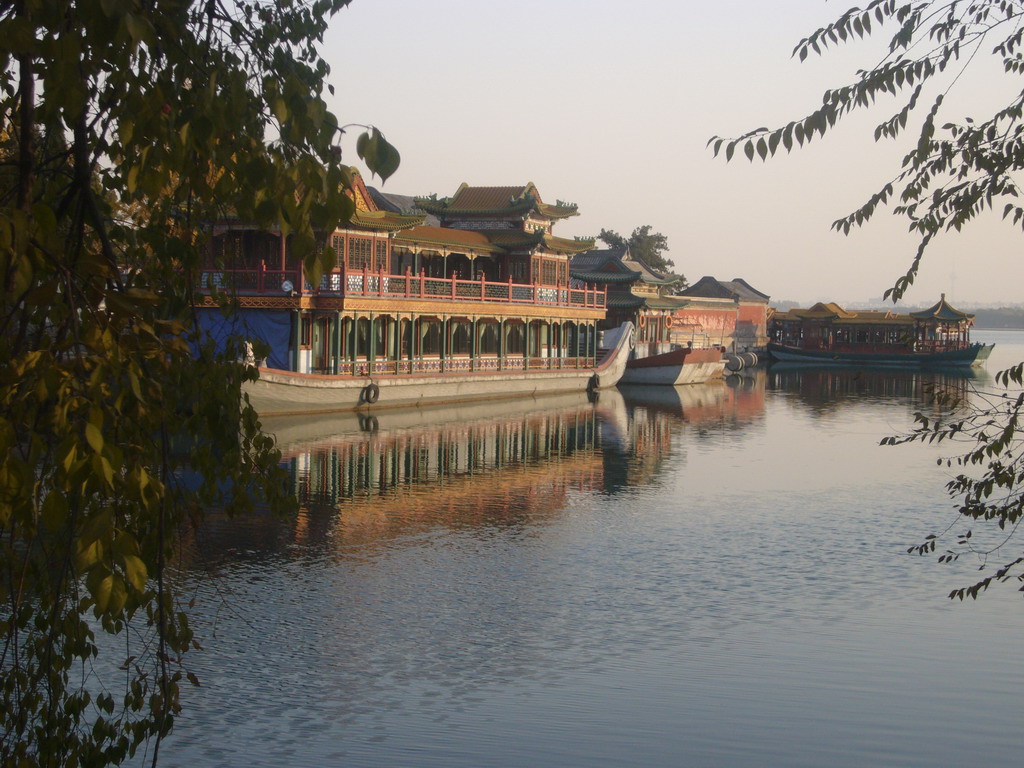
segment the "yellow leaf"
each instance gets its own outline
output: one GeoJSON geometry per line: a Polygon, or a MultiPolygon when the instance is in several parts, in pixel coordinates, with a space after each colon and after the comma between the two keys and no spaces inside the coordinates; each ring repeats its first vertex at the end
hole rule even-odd
{"type": "Polygon", "coordinates": [[[103,476],[107,484],[112,487],[113,485],[113,470],[107,458],[101,456],[99,457],[100,466],[103,476]]]}
{"type": "Polygon", "coordinates": [[[103,550],[102,543],[98,540],[94,540],[87,544],[83,544],[80,539],[78,543],[78,550],[76,558],[76,568],[80,573],[87,570],[97,563],[101,559],[103,550]]]}
{"type": "Polygon", "coordinates": [[[115,575],[110,577],[112,581],[111,590],[106,608],[109,613],[116,614],[120,612],[124,607],[127,601],[127,588],[123,580],[115,575]]]}
{"type": "Polygon", "coordinates": [[[77,448],[75,444],[71,444],[63,461],[64,470],[69,473],[75,463],[77,456],[77,448]]]}
{"type": "Polygon", "coordinates": [[[95,589],[93,595],[97,608],[101,611],[106,611],[109,604],[114,585],[114,580],[112,575],[108,575],[100,580],[95,589]]]}
{"type": "Polygon", "coordinates": [[[141,592],[145,590],[148,577],[148,571],[146,565],[138,556],[132,555],[126,555],[124,558],[124,568],[126,577],[135,589],[141,592]]]}
{"type": "Polygon", "coordinates": [[[102,451],[104,443],[102,432],[94,423],[87,423],[85,427],[85,433],[86,439],[91,448],[98,454],[102,451]]]}

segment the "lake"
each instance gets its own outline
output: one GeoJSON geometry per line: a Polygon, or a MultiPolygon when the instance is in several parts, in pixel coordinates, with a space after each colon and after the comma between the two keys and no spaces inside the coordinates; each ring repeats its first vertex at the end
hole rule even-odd
{"type": "Polygon", "coordinates": [[[203,682],[183,693],[185,712],[160,752],[164,766],[951,766],[1015,764],[1022,753],[1024,603],[1012,586],[994,589],[978,602],[951,602],[946,593],[976,580],[978,563],[966,558],[948,565],[906,551],[956,518],[943,486],[951,471],[935,464],[947,446],[879,447],[880,438],[908,429],[915,410],[936,411],[931,388],[968,395],[973,388],[992,389],[996,370],[1024,358],[1024,332],[976,332],[999,346],[978,377],[774,368],[711,385],[602,392],[593,404],[583,394],[454,408],[267,423],[279,436],[302,509],[287,523],[263,514],[229,521],[214,514],[185,547],[180,580],[196,601],[194,622],[204,650],[190,655],[189,666],[203,682]]]}

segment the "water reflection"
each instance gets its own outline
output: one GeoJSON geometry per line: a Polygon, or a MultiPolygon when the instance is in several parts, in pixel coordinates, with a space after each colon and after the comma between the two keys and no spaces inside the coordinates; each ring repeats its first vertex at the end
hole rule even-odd
{"type": "Polygon", "coordinates": [[[578,393],[486,403],[357,414],[267,420],[264,427],[278,436],[299,508],[298,517],[286,523],[261,514],[246,520],[225,521],[212,514],[195,546],[209,557],[234,557],[245,551],[307,551],[311,546],[352,553],[440,526],[447,529],[522,527],[552,519],[565,509],[573,493],[616,495],[658,483],[705,440],[726,444],[765,419],[767,393],[786,396],[813,415],[835,419],[847,409],[900,403],[937,412],[948,408],[945,399],[966,399],[973,387],[992,381],[986,371],[954,370],[937,372],[829,366],[777,365],[701,385],[680,387],[625,387],[600,392],[596,398],[578,393]]]}
{"type": "MultiPolygon", "coordinates": [[[[594,403],[581,394],[455,407],[268,422],[283,447],[300,511],[292,521],[257,515],[231,521],[212,515],[188,545],[181,586],[196,596],[196,628],[206,651],[190,660],[204,687],[186,691],[186,716],[160,756],[170,765],[518,766],[635,765],[735,765],[911,765],[918,744],[933,745],[916,764],[938,764],[957,749],[949,740],[950,698],[935,670],[961,669],[971,681],[996,679],[982,660],[1011,658],[997,649],[962,659],[964,637],[974,645],[996,636],[937,616],[922,596],[945,593],[908,569],[933,565],[906,558],[903,543],[922,529],[920,510],[944,494],[934,476],[919,474],[914,453],[878,456],[876,437],[846,430],[884,430],[892,408],[924,401],[925,375],[806,369],[763,372],[696,387],[626,389],[601,393],[594,403]],[[839,411],[843,427],[823,436],[818,411],[839,411]],[[872,405],[855,414],[848,410],[855,401],[872,405]]],[[[992,763],[1016,752],[1006,736],[986,732],[980,739],[992,763]]],[[[993,683],[978,696],[1019,700],[1019,674],[1004,685],[993,683]]],[[[979,697],[962,709],[990,718],[979,697]]]]}
{"type": "Polygon", "coordinates": [[[431,519],[451,526],[531,519],[562,507],[569,491],[602,491],[609,494],[651,481],[672,449],[674,434],[685,428],[741,428],[764,412],[764,373],[758,371],[754,377],[687,387],[634,387],[600,392],[595,399],[579,393],[496,404],[391,412],[369,417],[352,414],[329,420],[288,421],[266,425],[277,434],[294,481],[294,491],[303,510],[338,507],[349,528],[357,523],[380,531],[404,528],[414,520],[431,519]]]}
{"type": "Polygon", "coordinates": [[[961,403],[966,403],[970,393],[978,387],[991,383],[992,379],[985,369],[965,368],[953,368],[940,370],[918,370],[863,366],[818,366],[803,364],[777,363],[770,366],[767,373],[767,387],[771,390],[791,393],[815,412],[834,412],[854,403],[862,404],[866,401],[904,401],[920,408],[932,408],[941,413],[961,403]]]}
{"type": "Polygon", "coordinates": [[[547,519],[564,509],[571,494],[596,492],[612,495],[649,484],[666,470],[666,461],[684,431],[699,440],[726,430],[741,430],[764,415],[765,379],[763,370],[745,377],[686,387],[634,387],[599,392],[597,399],[579,393],[441,408],[386,410],[373,416],[351,413],[315,417],[267,419],[264,427],[277,436],[300,510],[294,520],[284,522],[263,513],[228,521],[214,512],[208,515],[203,531],[186,548],[186,560],[198,554],[208,563],[238,557],[240,553],[264,551],[307,551],[311,547],[350,552],[441,526],[447,529],[520,526],[547,519]]]}

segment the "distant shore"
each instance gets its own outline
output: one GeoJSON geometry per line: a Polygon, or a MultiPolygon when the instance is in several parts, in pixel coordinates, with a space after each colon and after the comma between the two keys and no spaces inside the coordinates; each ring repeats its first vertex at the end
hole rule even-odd
{"type": "Polygon", "coordinates": [[[1024,309],[1011,308],[991,309],[968,309],[963,310],[975,314],[975,328],[982,330],[1017,329],[1024,329],[1024,309]]]}

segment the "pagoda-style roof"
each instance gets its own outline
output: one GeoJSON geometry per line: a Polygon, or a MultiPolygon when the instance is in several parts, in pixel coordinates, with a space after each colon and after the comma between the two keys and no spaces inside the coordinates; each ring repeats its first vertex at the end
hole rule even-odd
{"type": "Polygon", "coordinates": [[[774,319],[778,321],[792,320],[797,321],[812,320],[829,321],[837,325],[907,325],[914,323],[914,318],[910,315],[880,310],[846,310],[834,303],[826,303],[818,302],[809,309],[794,308],[784,312],[775,313],[774,319]]]}
{"type": "Polygon", "coordinates": [[[412,248],[443,249],[464,252],[494,253],[503,250],[498,246],[492,243],[484,232],[455,229],[429,225],[420,225],[404,231],[395,236],[394,245],[412,248]]]}
{"type": "Polygon", "coordinates": [[[742,278],[733,278],[728,284],[736,291],[742,300],[757,301],[767,303],[770,299],[770,295],[766,294],[754,288],[742,278]]]}
{"type": "Polygon", "coordinates": [[[569,254],[574,254],[584,252],[592,248],[594,243],[594,239],[578,239],[564,238],[551,235],[545,235],[543,242],[547,249],[558,253],[569,254]]]}
{"type": "Polygon", "coordinates": [[[440,225],[439,219],[431,214],[426,214],[417,206],[415,196],[398,194],[389,192],[386,193],[372,186],[367,186],[366,188],[370,196],[379,209],[407,215],[424,215],[424,224],[436,226],[440,225]]]}
{"type": "Polygon", "coordinates": [[[407,215],[395,213],[388,211],[369,211],[357,210],[345,226],[351,226],[383,232],[396,232],[420,225],[424,220],[424,215],[407,215]]]}
{"type": "Polygon", "coordinates": [[[652,295],[643,297],[645,300],[645,305],[649,308],[653,309],[672,310],[681,309],[690,304],[689,300],[675,296],[664,296],[652,295]]]}
{"type": "Polygon", "coordinates": [[[419,213],[405,213],[384,209],[379,206],[367,187],[357,169],[349,168],[352,184],[349,194],[355,205],[355,211],[350,220],[344,227],[356,227],[381,232],[395,232],[410,228],[423,223],[425,216],[419,213]]]}
{"type": "MultiPolygon", "coordinates": [[[[352,186],[345,191],[356,207],[349,220],[340,224],[340,229],[363,229],[378,232],[395,232],[410,228],[423,223],[426,215],[412,210],[401,210],[395,206],[380,206],[371,191],[365,184],[358,170],[352,166],[348,168],[352,186]]],[[[215,231],[229,229],[236,231],[264,229],[253,223],[239,220],[235,212],[231,210],[215,224],[215,231]]]]}
{"type": "Polygon", "coordinates": [[[911,312],[909,315],[917,320],[933,320],[955,322],[972,320],[975,314],[965,313],[954,308],[946,300],[944,292],[937,303],[928,309],[916,312],[911,312]]]}
{"type": "Polygon", "coordinates": [[[570,276],[579,280],[587,282],[612,284],[617,283],[624,283],[629,284],[637,281],[638,277],[638,273],[632,272],[617,274],[613,274],[606,272],[590,272],[571,269],[570,276]]]}
{"type": "Polygon", "coordinates": [[[679,295],[695,298],[715,298],[762,303],[767,303],[770,297],[755,289],[742,279],[736,278],[731,281],[722,281],[710,276],[705,276],[691,286],[679,292],[679,295]]]}
{"type": "Polygon", "coordinates": [[[592,282],[605,283],[640,282],[653,286],[672,285],[679,281],[678,277],[667,275],[651,268],[641,261],[633,258],[626,247],[615,247],[607,249],[592,249],[574,256],[570,266],[570,271],[572,276],[592,282]]]}
{"type": "Polygon", "coordinates": [[[638,308],[645,306],[645,297],[639,296],[632,294],[608,294],[605,305],[609,308],[623,309],[638,308]]]}
{"type": "Polygon", "coordinates": [[[493,186],[481,187],[471,186],[464,182],[452,197],[442,198],[430,197],[416,198],[415,203],[420,209],[443,218],[492,216],[501,217],[515,216],[521,218],[533,211],[548,219],[564,219],[578,214],[577,206],[568,204],[545,204],[532,181],[524,186],[493,186]]]}
{"type": "Polygon", "coordinates": [[[677,297],[652,295],[644,296],[633,294],[616,294],[608,294],[606,303],[609,308],[623,309],[640,308],[673,311],[686,307],[689,303],[688,301],[677,297]]]}
{"type": "Polygon", "coordinates": [[[492,230],[482,232],[492,243],[506,250],[519,250],[524,249],[531,250],[543,244],[545,239],[543,231],[525,232],[521,230],[492,230]]]}

